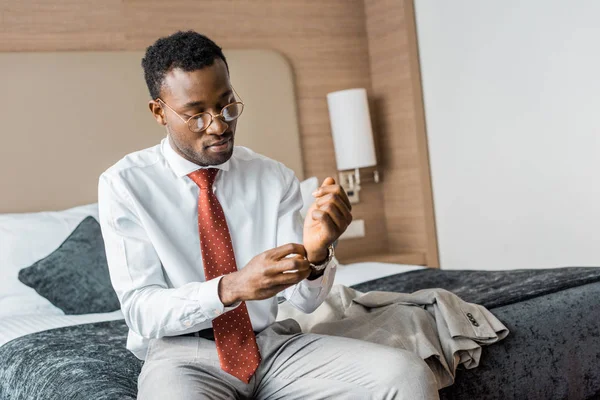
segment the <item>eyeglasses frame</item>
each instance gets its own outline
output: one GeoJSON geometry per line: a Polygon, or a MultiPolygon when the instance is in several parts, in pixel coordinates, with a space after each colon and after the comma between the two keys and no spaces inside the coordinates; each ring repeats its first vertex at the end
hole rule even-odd
{"type": "Polygon", "coordinates": [[[206,111],[199,113],[195,114],[187,119],[187,120],[176,111],[163,100],[159,96],[154,100],[158,103],[161,103],[168,107],[171,111],[177,115],[188,127],[189,131],[196,133],[200,133],[206,131],[211,125],[215,118],[220,118],[224,123],[231,122],[237,120],[244,110],[245,104],[233,86],[232,85],[232,89],[237,99],[241,101],[235,101],[224,106],[219,114],[215,115],[211,113],[206,111]],[[195,118],[203,114],[207,114],[211,117],[210,121],[205,128],[197,131],[192,129],[189,124],[190,121],[195,118]],[[241,104],[242,108],[242,112],[232,121],[225,121],[223,117],[223,110],[228,107],[235,104],[241,104]]]}

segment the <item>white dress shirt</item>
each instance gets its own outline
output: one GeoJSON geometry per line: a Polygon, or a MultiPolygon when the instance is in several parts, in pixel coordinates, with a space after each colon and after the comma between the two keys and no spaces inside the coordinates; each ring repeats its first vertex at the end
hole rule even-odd
{"type": "MultiPolygon", "coordinates": [[[[199,238],[197,207],[199,188],[187,175],[201,167],[176,154],[166,137],[159,145],[127,155],[101,175],[99,182],[99,218],[104,239],[111,280],[120,301],[125,320],[129,328],[127,347],[140,359],[145,359],[148,339],[179,335],[212,327],[212,319],[236,307],[224,307],[218,295],[218,283],[222,277],[205,281],[199,238]]],[[[243,268],[255,255],[287,243],[302,243],[303,221],[299,212],[303,205],[299,183],[293,172],[282,164],[237,145],[230,160],[213,168],[220,169],[212,188],[223,209],[228,224],[238,269],[243,268]]],[[[321,304],[331,289],[336,269],[335,258],[327,267],[322,277],[311,281],[305,280],[283,292],[284,298],[303,312],[310,313],[321,304]]],[[[264,300],[246,302],[254,331],[261,331],[275,321],[278,308],[276,297],[264,300]]]]}

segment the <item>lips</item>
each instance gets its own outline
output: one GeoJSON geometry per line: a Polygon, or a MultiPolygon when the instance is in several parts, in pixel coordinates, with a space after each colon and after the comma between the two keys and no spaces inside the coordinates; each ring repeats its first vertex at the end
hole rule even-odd
{"type": "Polygon", "coordinates": [[[224,141],[220,141],[216,143],[210,145],[207,147],[215,147],[220,146],[225,144],[230,140],[228,139],[224,141]]]}
{"type": "Polygon", "coordinates": [[[231,137],[226,138],[228,139],[224,139],[217,142],[211,144],[205,147],[216,147],[224,145],[228,143],[231,139],[231,137]]]}
{"type": "Polygon", "coordinates": [[[231,137],[227,140],[222,140],[214,143],[206,147],[206,150],[213,153],[222,153],[230,151],[232,142],[232,141],[231,137]]]}

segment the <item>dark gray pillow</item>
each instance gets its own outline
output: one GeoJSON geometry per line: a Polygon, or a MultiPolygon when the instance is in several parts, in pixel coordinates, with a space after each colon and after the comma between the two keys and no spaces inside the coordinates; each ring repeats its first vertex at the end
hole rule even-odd
{"type": "Polygon", "coordinates": [[[18,277],[21,282],[34,289],[42,296],[67,314],[81,314],[111,312],[120,308],[119,302],[110,281],[103,240],[100,227],[97,221],[91,216],[85,218],[62,244],[55,251],[45,258],[38,261],[31,266],[20,270],[18,277]]]}

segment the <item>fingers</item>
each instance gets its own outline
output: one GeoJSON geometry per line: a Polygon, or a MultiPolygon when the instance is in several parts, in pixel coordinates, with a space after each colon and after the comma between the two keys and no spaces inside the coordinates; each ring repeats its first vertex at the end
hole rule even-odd
{"type": "Polygon", "coordinates": [[[279,261],[273,265],[267,268],[266,273],[271,276],[275,275],[279,275],[283,273],[292,273],[292,271],[303,271],[310,270],[310,265],[309,261],[305,258],[298,255],[293,257],[284,259],[279,261]]]}
{"type": "Polygon", "coordinates": [[[311,272],[310,264],[307,260],[298,258],[291,258],[289,259],[281,260],[275,265],[269,268],[268,272],[268,276],[264,282],[264,289],[272,290],[273,288],[281,285],[285,285],[289,286],[297,283],[308,277],[311,272]]]}
{"type": "Polygon", "coordinates": [[[352,215],[349,209],[344,201],[334,194],[329,194],[322,197],[315,202],[318,208],[324,211],[328,211],[329,203],[337,208],[336,214],[341,214],[342,219],[348,221],[348,225],[352,220],[352,215]]]}
{"type": "Polygon", "coordinates": [[[318,210],[325,212],[330,218],[334,224],[336,229],[340,234],[345,231],[351,220],[351,216],[346,217],[340,209],[339,206],[334,203],[328,203],[318,210]]]}
{"type": "Polygon", "coordinates": [[[238,279],[238,290],[241,285],[241,295],[237,296],[243,300],[261,300],[271,297],[280,291],[305,279],[310,275],[311,271],[310,264],[307,259],[306,251],[303,245],[291,243],[261,253],[254,257],[246,266],[235,273],[242,276],[238,279]]]}
{"type": "MultiPolygon", "coordinates": [[[[340,234],[345,231],[352,220],[352,215],[345,202],[336,194],[330,193],[319,198],[316,203],[317,209],[312,211],[311,216],[315,221],[323,218],[322,214],[317,211],[321,211],[327,214],[334,225],[335,231],[340,234]]],[[[327,219],[324,220],[326,223],[327,219]]]]}
{"type": "Polygon", "coordinates": [[[315,198],[319,199],[319,198],[328,194],[333,194],[340,198],[347,206],[348,210],[352,211],[352,206],[344,189],[340,185],[336,185],[332,177],[327,177],[324,182],[322,186],[318,188],[315,192],[312,193],[315,198]],[[331,182],[331,184],[325,184],[331,182]]]}
{"type": "Polygon", "coordinates": [[[290,286],[298,283],[305,279],[309,276],[311,272],[310,268],[307,270],[301,270],[294,272],[287,273],[283,273],[278,276],[274,278],[277,285],[285,285],[290,286]]]}
{"type": "Polygon", "coordinates": [[[268,255],[274,260],[280,260],[289,255],[293,254],[297,254],[306,257],[306,251],[303,245],[294,243],[290,243],[278,247],[268,251],[268,255]]]}
{"type": "Polygon", "coordinates": [[[331,185],[335,185],[335,180],[331,177],[327,177],[323,182],[321,186],[322,187],[331,185]]]}
{"type": "Polygon", "coordinates": [[[312,219],[318,221],[326,228],[328,228],[329,233],[326,235],[329,237],[338,237],[341,235],[341,231],[339,231],[339,228],[330,215],[326,212],[317,208],[316,210],[313,210],[311,215],[312,219]]]}

